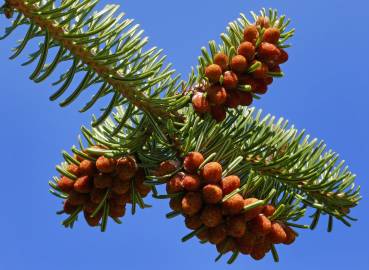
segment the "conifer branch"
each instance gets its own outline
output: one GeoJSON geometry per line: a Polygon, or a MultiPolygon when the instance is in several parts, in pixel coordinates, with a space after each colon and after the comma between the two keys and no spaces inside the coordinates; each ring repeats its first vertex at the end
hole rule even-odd
{"type": "Polygon", "coordinates": [[[360,188],[354,184],[355,176],[334,151],[327,151],[324,142],[313,139],[289,125],[288,121],[267,115],[262,118],[262,112],[248,106],[266,92],[274,78],[284,76],[279,66],[288,60],[287,41],[294,33],[294,29],[288,30],[290,21],[273,10],[263,9],[259,15],[252,13],[253,24],[242,13],[239,19],[230,23],[225,33],[221,34],[221,43],[209,42],[209,50],[202,47],[197,68],[192,70],[187,82],[181,81],[169,65],[164,67],[164,58],[156,48],[145,50],[147,40],[137,26],[132,26],[132,20],[122,20],[123,14],[113,17],[119,6],[109,4],[101,11],[89,15],[99,0],[6,0],[0,11],[10,18],[15,11],[18,16],[1,39],[9,35],[20,26],[28,26],[28,31],[10,59],[15,59],[32,39],[41,38],[45,39],[24,65],[38,62],[30,78],[37,83],[49,77],[60,63],[72,62],[71,68],[54,84],[63,84],[50,99],[55,100],[65,93],[78,74],[84,74],[77,88],[59,105],[66,106],[73,102],[81,93],[94,86],[101,88],[81,111],[88,111],[98,100],[112,94],[110,102],[98,118],[93,117],[92,128],[82,127],[81,131],[87,146],[79,138],[79,147],[73,146],[71,150],[73,154],[63,151],[64,162],[56,167],[60,175],[49,182],[52,194],[64,200],[63,210],[57,213],[70,215],[62,224],[66,227],[72,227],[82,211],[89,226],[98,226],[105,232],[110,216],[118,225],[125,212],[126,204],[132,204],[132,215],[138,207],[142,209],[150,207],[143,200],[150,193],[157,199],[169,199],[172,210],[166,217],[173,218],[182,214],[186,217],[186,226],[193,231],[182,239],[186,241],[196,236],[204,243],[208,241],[218,246],[219,259],[228,252],[233,252],[227,263],[232,264],[241,252],[258,260],[271,250],[275,262],[280,260],[274,244],[292,244],[298,234],[291,227],[304,229],[316,227],[322,215],[328,215],[328,232],[332,231],[334,219],[338,220],[349,226],[355,219],[348,215],[361,199],[360,188]],[[311,225],[298,224],[309,209],[313,210],[311,225]],[[156,187],[165,183],[167,194],[159,194],[156,187]],[[213,238],[215,230],[222,238],[213,238]],[[46,64],[51,54],[54,60],[46,64]],[[52,49],[58,49],[55,54],[50,53],[52,49]]]}
{"type": "Polygon", "coordinates": [[[177,112],[188,98],[177,93],[180,88],[179,77],[171,78],[174,72],[169,66],[162,68],[165,57],[160,57],[161,51],[154,48],[144,51],[143,47],[147,44],[147,38],[142,38],[137,25],[131,27],[132,21],[128,19],[121,21],[123,14],[113,17],[119,6],[115,5],[108,5],[100,12],[87,17],[98,1],[76,1],[70,0],[62,1],[59,7],[54,6],[56,1],[50,0],[29,1],[19,0],[7,0],[4,8],[11,9],[19,13],[12,26],[7,29],[6,37],[20,25],[28,25],[29,29],[24,39],[11,58],[18,56],[30,40],[37,37],[44,36],[44,41],[40,46],[39,50],[31,55],[31,59],[27,64],[39,59],[37,66],[30,78],[38,83],[47,78],[60,62],[72,61],[73,63],[69,71],[63,74],[57,83],[63,83],[62,87],[50,98],[54,100],[63,94],[79,72],[84,72],[84,77],[77,89],[66,99],[60,105],[66,106],[75,100],[82,92],[93,85],[99,85],[100,89],[81,111],[86,111],[101,98],[113,92],[113,96],[101,119],[94,124],[99,123],[106,118],[114,107],[120,104],[124,104],[126,99],[132,104],[153,116],[167,119],[172,118],[180,118],[177,112]],[[46,64],[48,53],[53,47],[60,47],[54,59],[50,64],[46,64]],[[165,90],[167,97],[163,99],[160,96],[165,90]]]}

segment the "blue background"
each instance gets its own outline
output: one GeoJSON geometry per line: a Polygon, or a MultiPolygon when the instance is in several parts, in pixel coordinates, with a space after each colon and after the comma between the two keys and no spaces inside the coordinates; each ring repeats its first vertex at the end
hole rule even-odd
{"type": "MultiPolygon", "coordinates": [[[[81,123],[88,124],[91,118],[90,113],[81,115],[76,111],[86,102],[83,98],[69,108],[61,109],[54,103],[47,101],[52,91],[49,81],[36,86],[27,79],[32,67],[19,67],[26,57],[10,62],[7,58],[10,54],[10,49],[21,35],[17,33],[10,38],[0,43],[0,78],[1,160],[0,269],[146,269],[150,267],[157,269],[229,269],[225,261],[215,264],[213,260],[216,254],[212,246],[198,244],[195,240],[182,244],[179,239],[187,232],[180,218],[168,221],[164,216],[168,209],[166,201],[155,202],[155,207],[149,211],[139,212],[135,217],[127,216],[121,226],[110,223],[107,233],[102,234],[80,222],[74,230],[66,230],[60,225],[61,217],[54,215],[61,202],[49,194],[47,182],[55,173],[54,166],[61,161],[60,151],[75,144],[81,123]]],[[[143,26],[153,45],[163,48],[179,72],[186,75],[197,60],[201,46],[206,45],[208,40],[218,38],[228,22],[236,18],[239,12],[257,11],[262,7],[275,7],[293,19],[293,26],[297,28],[297,33],[292,42],[294,46],[290,51],[290,60],[284,67],[286,77],[275,82],[269,94],[255,104],[266,112],[287,118],[300,129],[305,128],[312,136],[324,139],[329,147],[340,153],[357,175],[357,183],[362,185],[362,194],[366,199],[368,194],[369,110],[369,78],[368,74],[369,26],[367,14],[369,2],[365,0],[287,1],[210,1],[200,0],[172,1],[166,0],[146,1],[128,0],[124,1],[108,0],[101,3],[121,2],[123,11],[143,26]]],[[[368,200],[364,200],[352,213],[360,219],[351,229],[337,223],[332,234],[326,233],[326,223],[322,223],[316,231],[303,231],[297,242],[292,246],[279,248],[281,263],[275,265],[270,255],[260,263],[242,256],[230,269],[328,269],[363,269],[369,266],[369,233],[368,200]]],[[[1,17],[0,24],[2,29],[7,20],[1,17]]]]}

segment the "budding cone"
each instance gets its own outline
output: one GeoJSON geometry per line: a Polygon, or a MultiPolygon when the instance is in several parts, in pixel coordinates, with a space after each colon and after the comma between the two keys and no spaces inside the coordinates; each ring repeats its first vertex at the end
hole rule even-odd
{"type": "Polygon", "coordinates": [[[228,235],[237,238],[241,237],[245,234],[246,230],[246,223],[243,217],[241,216],[233,216],[235,217],[231,217],[227,222],[227,231],[228,235]]]}
{"type": "Polygon", "coordinates": [[[263,37],[263,41],[266,42],[274,44],[277,44],[279,40],[280,36],[280,30],[277,28],[273,27],[265,30],[263,37]]]}
{"type": "Polygon", "coordinates": [[[205,186],[204,186],[202,190],[203,198],[206,203],[211,204],[215,204],[221,201],[223,197],[223,193],[221,188],[218,186],[213,184],[209,184],[205,186]]]}
{"type": "Polygon", "coordinates": [[[192,104],[195,111],[199,113],[204,113],[208,111],[209,111],[209,103],[204,94],[200,92],[199,92],[195,94],[192,99],[192,104]]]}
{"type": "Polygon", "coordinates": [[[223,194],[226,195],[230,193],[236,189],[240,187],[240,179],[239,177],[235,175],[230,175],[232,176],[228,176],[222,179],[221,183],[221,187],[223,191],[223,194]]]}
{"type": "Polygon", "coordinates": [[[250,42],[248,41],[244,41],[246,42],[241,43],[238,48],[238,54],[243,56],[248,60],[252,60],[254,57],[255,53],[255,49],[254,45],[250,42]]]}
{"type": "Polygon", "coordinates": [[[259,33],[256,26],[254,25],[250,25],[246,27],[244,31],[244,41],[247,41],[253,43],[251,44],[255,44],[259,36],[259,33]]]}
{"type": "Polygon", "coordinates": [[[203,168],[202,172],[202,176],[207,183],[211,184],[215,184],[221,181],[222,173],[222,166],[217,162],[209,162],[211,163],[207,163],[203,168]]]}
{"type": "Polygon", "coordinates": [[[217,245],[224,241],[226,239],[227,235],[226,229],[224,225],[222,224],[221,224],[217,226],[209,229],[209,236],[208,238],[210,243],[217,245]]]}
{"type": "Polygon", "coordinates": [[[202,201],[201,195],[200,193],[190,192],[186,194],[182,200],[182,209],[183,213],[189,216],[191,216],[197,213],[201,210],[203,202],[202,201]]]}
{"type": "Polygon", "coordinates": [[[226,54],[222,53],[219,53],[214,56],[214,63],[221,67],[221,68],[223,71],[227,68],[228,64],[228,58],[226,54]]]}
{"type": "Polygon", "coordinates": [[[223,213],[229,215],[235,215],[240,213],[243,209],[244,205],[244,201],[243,197],[239,194],[236,194],[230,198],[222,204],[223,213]]]}
{"type": "Polygon", "coordinates": [[[222,212],[220,208],[216,206],[212,206],[208,205],[210,206],[205,207],[201,214],[201,220],[204,225],[211,228],[214,227],[218,226],[222,221],[222,212]]]}
{"type": "Polygon", "coordinates": [[[206,66],[205,72],[205,76],[210,80],[208,81],[215,82],[219,82],[220,78],[222,74],[222,69],[219,65],[215,64],[212,64],[207,67],[206,66]]]}
{"type": "Polygon", "coordinates": [[[199,167],[204,161],[204,158],[202,154],[198,152],[190,152],[184,159],[183,165],[184,163],[184,168],[187,172],[191,173],[195,173],[196,171],[199,167]]]}
{"type": "Polygon", "coordinates": [[[183,187],[188,191],[197,191],[200,189],[201,181],[199,176],[197,175],[186,175],[183,179],[183,187]]]}

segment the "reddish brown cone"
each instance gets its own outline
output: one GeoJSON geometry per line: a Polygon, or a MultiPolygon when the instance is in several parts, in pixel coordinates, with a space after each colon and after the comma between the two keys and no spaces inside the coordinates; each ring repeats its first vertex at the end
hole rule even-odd
{"type": "Polygon", "coordinates": [[[204,158],[202,154],[198,152],[189,152],[184,159],[183,165],[185,170],[190,173],[195,173],[199,167],[204,161],[204,158]]]}
{"type": "Polygon", "coordinates": [[[189,216],[192,216],[199,212],[201,209],[203,204],[201,194],[199,193],[192,192],[188,192],[184,197],[182,200],[182,209],[183,213],[189,216]]]}
{"type": "Polygon", "coordinates": [[[221,68],[223,71],[226,70],[226,69],[228,65],[228,56],[225,54],[221,52],[217,54],[214,57],[214,63],[221,67],[221,68]]]}
{"type": "Polygon", "coordinates": [[[194,174],[195,175],[185,175],[183,179],[183,186],[185,190],[190,191],[197,191],[200,189],[201,181],[200,177],[199,176],[194,174]]]}
{"type": "Polygon", "coordinates": [[[107,158],[103,156],[102,156],[98,158],[96,162],[96,166],[99,171],[105,173],[111,173],[115,170],[116,164],[117,163],[115,159],[109,158],[107,158]]]}
{"type": "Polygon", "coordinates": [[[211,82],[219,82],[220,78],[222,74],[222,69],[219,65],[215,64],[212,64],[205,68],[205,75],[209,80],[211,82]]]}
{"type": "Polygon", "coordinates": [[[228,176],[222,179],[221,183],[221,187],[223,191],[223,194],[226,195],[230,193],[236,189],[240,187],[240,179],[239,177],[235,175],[230,175],[232,176],[228,176]]]}
{"type": "Polygon", "coordinates": [[[230,65],[232,70],[237,73],[242,73],[246,71],[248,66],[248,63],[246,58],[242,55],[237,55],[232,58],[231,63],[230,65]]]}
{"type": "Polygon", "coordinates": [[[223,197],[223,193],[221,188],[218,186],[213,184],[209,184],[205,186],[204,186],[202,190],[203,198],[206,203],[211,204],[215,204],[221,201],[223,197]]]}
{"type": "Polygon", "coordinates": [[[61,191],[65,193],[68,193],[72,191],[74,187],[74,181],[71,179],[65,176],[63,176],[57,183],[58,186],[61,191]]]}
{"type": "Polygon", "coordinates": [[[221,181],[222,173],[222,165],[217,162],[209,162],[203,167],[202,172],[202,177],[203,177],[205,182],[211,184],[215,184],[221,181]]]}
{"type": "Polygon", "coordinates": [[[257,27],[254,25],[250,25],[246,27],[244,31],[244,41],[247,41],[253,43],[251,44],[255,44],[259,36],[259,33],[257,27]]]}
{"type": "Polygon", "coordinates": [[[246,42],[241,43],[238,48],[237,52],[239,55],[243,55],[248,61],[251,61],[254,57],[255,53],[255,49],[254,45],[250,42],[248,41],[244,41],[246,42]]]}
{"type": "Polygon", "coordinates": [[[228,199],[227,201],[223,202],[222,207],[223,213],[227,215],[235,215],[240,213],[243,209],[244,205],[244,201],[243,197],[239,194],[235,194],[235,195],[228,199]]]}
{"type": "Polygon", "coordinates": [[[195,111],[199,113],[204,113],[208,111],[209,111],[210,108],[209,103],[207,99],[204,94],[204,93],[199,92],[194,95],[193,94],[192,100],[192,104],[195,111]]]}

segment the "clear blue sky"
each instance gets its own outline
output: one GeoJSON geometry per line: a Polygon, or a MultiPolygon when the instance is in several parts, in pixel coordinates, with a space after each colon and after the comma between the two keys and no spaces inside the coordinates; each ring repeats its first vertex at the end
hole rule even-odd
{"type": "MultiPolygon", "coordinates": [[[[172,269],[285,269],[366,269],[369,265],[369,223],[368,210],[369,118],[369,26],[367,13],[369,6],[368,0],[284,1],[214,1],[203,0],[169,1],[108,0],[101,3],[121,2],[123,11],[142,25],[151,40],[151,44],[163,48],[178,71],[187,74],[199,55],[200,49],[209,39],[217,39],[229,21],[237,17],[239,13],[266,7],[275,7],[292,18],[297,31],[290,54],[290,60],[284,69],[287,77],[276,81],[268,95],[255,105],[266,112],[287,118],[300,129],[305,127],[312,136],[324,139],[330,147],[341,154],[358,176],[357,181],[362,187],[363,202],[353,212],[360,220],[350,229],[336,222],[334,233],[325,233],[326,227],[323,222],[317,231],[303,231],[294,246],[280,248],[281,263],[275,265],[270,255],[263,262],[254,262],[247,258],[241,258],[232,266],[228,267],[224,261],[214,264],[215,251],[213,246],[201,245],[194,240],[182,245],[180,238],[187,232],[180,218],[168,221],[164,216],[168,209],[166,201],[154,202],[156,206],[152,210],[141,212],[134,217],[127,216],[121,225],[110,224],[106,234],[89,228],[82,222],[73,230],[66,230],[60,225],[61,219],[55,214],[60,202],[49,194],[47,182],[55,173],[54,166],[61,161],[60,151],[75,144],[80,125],[90,121],[90,113],[82,115],[76,112],[86,100],[82,99],[68,109],[60,109],[57,104],[48,101],[48,97],[52,92],[50,81],[37,85],[29,82],[30,67],[19,67],[24,58],[11,62],[7,58],[18,34],[0,43],[0,68],[1,162],[0,269],[127,269],[134,270],[151,268],[163,270],[172,269]]],[[[0,18],[1,31],[6,19],[0,18]]]]}

